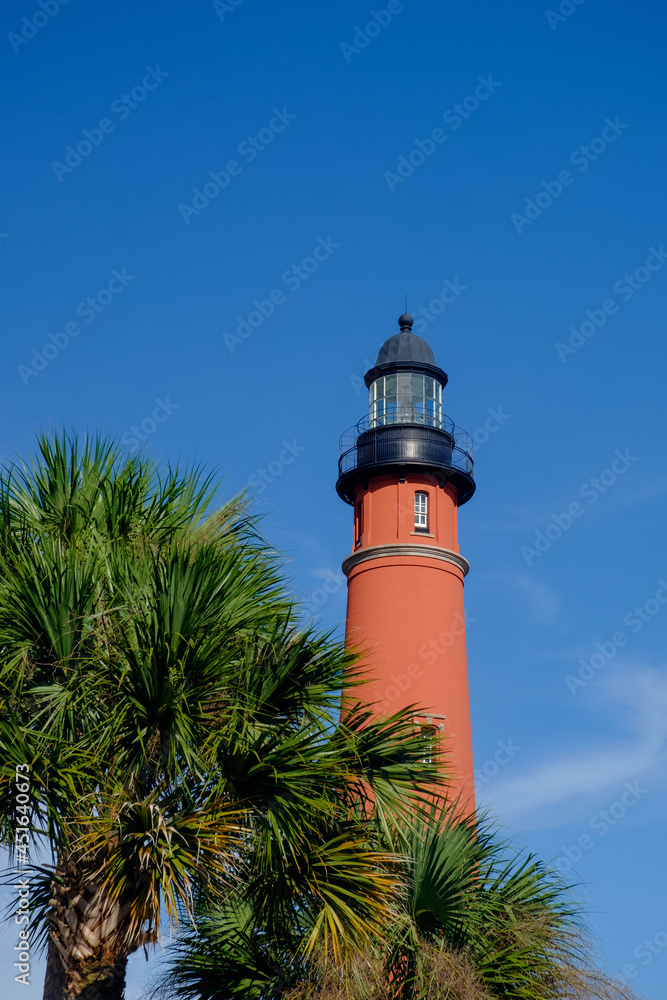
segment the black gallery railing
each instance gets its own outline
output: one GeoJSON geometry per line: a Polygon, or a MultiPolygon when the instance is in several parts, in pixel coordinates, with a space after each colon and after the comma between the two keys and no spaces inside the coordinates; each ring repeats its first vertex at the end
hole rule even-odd
{"type": "Polygon", "coordinates": [[[457,469],[473,477],[473,441],[468,434],[455,426],[450,418],[443,416],[438,422],[438,426],[430,426],[428,422],[413,422],[392,421],[388,418],[371,420],[366,416],[340,438],[339,475],[343,476],[354,469],[374,464],[395,463],[407,463],[431,464],[457,469]]]}

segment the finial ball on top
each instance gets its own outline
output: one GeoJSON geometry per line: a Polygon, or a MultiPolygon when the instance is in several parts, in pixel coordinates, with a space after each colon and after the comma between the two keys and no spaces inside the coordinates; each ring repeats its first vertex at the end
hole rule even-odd
{"type": "Polygon", "coordinates": [[[414,319],[409,313],[404,313],[399,317],[398,321],[401,332],[411,332],[411,329],[414,323],[414,319]]]}

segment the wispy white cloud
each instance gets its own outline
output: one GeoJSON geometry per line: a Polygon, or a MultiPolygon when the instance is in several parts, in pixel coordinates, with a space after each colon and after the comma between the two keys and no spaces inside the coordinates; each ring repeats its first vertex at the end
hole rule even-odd
{"type": "Polygon", "coordinates": [[[665,769],[661,765],[667,751],[667,672],[638,664],[615,671],[603,680],[589,697],[607,712],[611,733],[604,743],[585,743],[556,754],[517,774],[499,775],[485,803],[513,825],[534,829],[554,827],[593,807],[599,793],[616,784],[641,775],[661,784],[665,782],[665,769]]]}
{"type": "Polygon", "coordinates": [[[663,477],[647,483],[638,489],[626,491],[622,497],[622,502],[624,506],[634,506],[649,502],[663,495],[667,490],[667,477],[663,477]]]}

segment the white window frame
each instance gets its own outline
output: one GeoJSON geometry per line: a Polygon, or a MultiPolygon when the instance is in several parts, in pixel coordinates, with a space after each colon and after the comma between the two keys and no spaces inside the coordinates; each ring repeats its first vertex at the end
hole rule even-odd
{"type": "Polygon", "coordinates": [[[419,490],[415,492],[414,503],[414,527],[416,531],[421,531],[428,532],[429,528],[429,496],[428,492],[419,490]]]}

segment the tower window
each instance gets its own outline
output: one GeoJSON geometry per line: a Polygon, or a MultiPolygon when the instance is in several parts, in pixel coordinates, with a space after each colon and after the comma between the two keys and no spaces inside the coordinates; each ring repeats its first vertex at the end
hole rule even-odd
{"type": "Polygon", "coordinates": [[[421,758],[422,762],[429,764],[436,763],[440,747],[440,736],[443,727],[432,724],[417,723],[416,727],[417,733],[423,746],[423,755],[421,758]]]}
{"type": "Polygon", "coordinates": [[[413,720],[417,733],[423,742],[423,752],[422,761],[426,763],[434,763],[437,759],[440,749],[440,742],[445,730],[444,723],[445,715],[425,715],[423,716],[413,715],[413,720]]]}
{"type": "Polygon", "coordinates": [[[421,491],[415,492],[414,511],[415,516],[414,523],[415,530],[427,532],[429,530],[428,517],[428,493],[421,491]]]}
{"type": "Polygon", "coordinates": [[[361,501],[358,501],[356,505],[355,532],[355,547],[360,546],[362,542],[363,524],[363,505],[361,501]]]}

